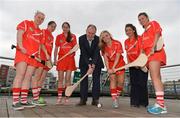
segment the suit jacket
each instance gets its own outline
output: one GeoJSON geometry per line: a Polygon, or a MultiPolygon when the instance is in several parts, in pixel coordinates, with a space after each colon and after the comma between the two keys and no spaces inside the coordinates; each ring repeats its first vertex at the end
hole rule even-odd
{"type": "Polygon", "coordinates": [[[79,37],[79,39],[80,53],[79,68],[87,67],[89,63],[90,64],[95,64],[95,67],[103,68],[104,67],[102,59],[100,55],[100,50],[98,46],[99,41],[99,37],[97,36],[94,37],[94,40],[92,40],[91,46],[90,46],[86,36],[86,34],[79,37]]]}

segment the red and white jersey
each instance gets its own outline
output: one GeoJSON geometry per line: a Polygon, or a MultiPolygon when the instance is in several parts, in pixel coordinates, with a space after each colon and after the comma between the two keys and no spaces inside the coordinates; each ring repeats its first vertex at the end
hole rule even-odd
{"type": "MultiPolygon", "coordinates": [[[[156,22],[156,21],[153,21],[149,22],[149,23],[148,27],[147,27],[142,35],[142,48],[148,56],[148,54],[150,54],[152,48],[155,42],[155,37],[157,33],[161,35],[162,35],[162,29],[159,24],[159,23],[156,22]]],[[[150,61],[155,60],[161,62],[161,66],[166,65],[166,54],[164,48],[160,49],[162,50],[156,52],[149,57],[148,60],[147,65],[150,61]]]]}
{"type": "Polygon", "coordinates": [[[24,32],[22,39],[23,46],[27,51],[28,54],[31,55],[37,52],[39,48],[41,42],[42,36],[42,32],[39,27],[36,27],[33,21],[24,20],[26,21],[24,21],[19,24],[18,23],[17,30],[23,30],[24,32]]]}
{"type": "MultiPolygon", "coordinates": [[[[73,33],[72,35],[72,39],[71,42],[67,42],[66,39],[65,35],[64,34],[63,32],[62,34],[61,34],[56,37],[56,41],[55,45],[58,47],[60,47],[59,54],[58,52],[59,57],[66,54],[67,53],[77,44],[76,37],[73,33]]],[[[74,53],[70,55],[67,57],[71,56],[74,56],[76,54],[74,53]]]]}
{"type": "Polygon", "coordinates": [[[130,62],[134,61],[139,55],[141,50],[142,45],[141,47],[142,42],[141,44],[142,40],[142,37],[140,36],[138,36],[137,39],[133,38],[134,39],[129,39],[129,38],[125,40],[124,45],[125,45],[125,49],[127,54],[127,57],[129,61],[130,62]]]}
{"type": "Polygon", "coordinates": [[[160,33],[161,36],[162,34],[162,29],[159,24],[159,23],[155,21],[153,21],[149,22],[149,23],[148,27],[147,27],[142,35],[142,49],[144,49],[147,55],[148,54],[149,54],[152,48],[155,41],[155,35],[156,33],[160,33]]]}
{"type": "Polygon", "coordinates": [[[104,50],[104,54],[102,55],[106,54],[108,58],[108,61],[115,61],[116,55],[118,53],[120,53],[120,59],[124,59],[123,58],[122,54],[123,52],[122,46],[120,42],[116,40],[112,40],[112,44],[109,48],[109,46],[105,46],[104,50]]]}
{"type": "MultiPolygon", "coordinates": [[[[43,34],[41,42],[45,47],[47,51],[50,56],[52,55],[53,44],[54,38],[51,32],[47,29],[43,29],[42,32],[43,33],[42,36],[43,34]]],[[[46,57],[44,51],[41,50],[41,57],[46,60],[46,57]]]]}

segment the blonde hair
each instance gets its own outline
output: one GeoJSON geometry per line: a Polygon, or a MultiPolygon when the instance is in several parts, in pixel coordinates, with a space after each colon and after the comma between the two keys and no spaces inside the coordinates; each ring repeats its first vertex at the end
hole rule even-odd
{"type": "Polygon", "coordinates": [[[38,10],[36,11],[34,16],[38,16],[36,15],[41,14],[44,16],[46,15],[42,12],[38,10]]]}
{"type": "Polygon", "coordinates": [[[110,35],[112,41],[112,38],[113,40],[112,36],[109,31],[105,30],[104,30],[100,33],[99,44],[98,45],[102,52],[104,52],[104,49],[106,44],[103,40],[103,34],[106,33],[110,35]]]}

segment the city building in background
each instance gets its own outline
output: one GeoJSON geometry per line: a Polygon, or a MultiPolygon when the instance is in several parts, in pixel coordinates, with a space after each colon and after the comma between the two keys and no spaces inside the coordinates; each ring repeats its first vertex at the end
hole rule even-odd
{"type": "MultiPolygon", "coordinates": [[[[180,64],[176,64],[178,65],[173,65],[165,66],[161,68],[162,80],[164,84],[165,93],[165,97],[170,97],[179,99],[180,97],[180,64]]],[[[13,79],[15,78],[16,72],[15,68],[11,66],[9,66],[13,63],[9,64],[9,62],[14,59],[2,57],[4,58],[0,58],[0,89],[3,88],[3,90],[7,90],[10,91],[10,89],[8,89],[12,87],[13,79]]],[[[47,75],[42,88],[43,89],[45,94],[49,92],[50,91],[54,93],[58,92],[57,91],[57,85],[58,81],[56,72],[53,68],[47,75]]],[[[101,77],[100,81],[101,89],[101,94],[106,95],[110,95],[110,91],[109,88],[110,82],[108,78],[108,75],[106,70],[103,70],[100,77],[101,77]]],[[[125,76],[125,80],[124,84],[123,95],[129,96],[130,94],[130,87],[131,89],[129,78],[129,73],[128,69],[126,69],[125,76]]],[[[151,97],[155,97],[153,84],[149,76],[148,83],[148,88],[149,96],[151,97]]],[[[78,70],[74,72],[72,76],[72,84],[76,83],[81,77],[80,72],[79,70],[78,70]]],[[[88,80],[88,85],[89,89],[88,90],[91,95],[92,87],[92,77],[90,74],[88,80]]],[[[75,91],[74,93],[79,94],[80,88],[80,84],[75,91]]]]}
{"type": "Polygon", "coordinates": [[[15,79],[16,73],[16,69],[12,67],[9,67],[7,76],[6,81],[6,87],[11,87],[13,82],[14,77],[15,79]]]}
{"type": "Polygon", "coordinates": [[[45,78],[44,85],[43,84],[42,89],[47,89],[45,90],[52,89],[57,89],[57,83],[56,85],[57,81],[55,76],[54,78],[54,75],[51,73],[47,73],[46,80],[45,78]]]}
{"type": "Polygon", "coordinates": [[[9,66],[7,65],[2,65],[4,64],[0,65],[0,85],[1,87],[5,87],[6,86],[6,82],[8,75],[9,66]]]}
{"type": "MultiPolygon", "coordinates": [[[[13,79],[15,78],[16,74],[16,69],[14,67],[7,65],[1,64],[0,67],[0,86],[3,87],[11,87],[13,83],[13,79]]],[[[42,88],[47,90],[48,89],[56,89],[57,87],[56,85],[57,81],[55,76],[54,78],[54,76],[50,71],[48,74],[47,72],[46,80],[45,78],[44,84],[42,88]]]]}

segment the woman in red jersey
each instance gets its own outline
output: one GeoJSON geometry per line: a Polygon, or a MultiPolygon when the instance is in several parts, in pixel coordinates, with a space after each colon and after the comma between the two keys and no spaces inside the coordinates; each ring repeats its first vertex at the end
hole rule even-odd
{"type": "MultiPolygon", "coordinates": [[[[56,28],[56,23],[54,21],[50,21],[48,24],[47,29],[43,29],[42,31],[43,35],[41,42],[42,43],[41,47],[40,54],[41,59],[46,61],[50,60],[51,62],[51,57],[53,46],[54,37],[53,37],[52,33],[56,28]]],[[[39,62],[39,66],[38,69],[36,69],[34,77],[32,80],[32,89],[33,97],[33,101],[32,103],[36,105],[43,106],[47,104],[44,102],[39,100],[39,96],[40,94],[41,88],[46,77],[47,72],[51,69],[46,66],[45,66],[40,63],[39,62]]]]}
{"type": "Polygon", "coordinates": [[[160,67],[166,64],[166,55],[163,47],[160,51],[155,51],[155,47],[158,40],[162,34],[162,29],[157,21],[150,21],[148,15],[144,12],[143,12],[138,15],[138,20],[145,30],[143,34],[142,35],[142,48],[149,57],[148,60],[147,66],[149,69],[150,74],[155,90],[156,98],[156,102],[154,105],[150,106],[147,107],[147,111],[150,113],[154,114],[158,114],[167,113],[167,110],[164,104],[164,91],[163,84],[161,80],[160,67]]]}
{"type": "MultiPolygon", "coordinates": [[[[58,72],[58,95],[57,104],[62,104],[62,95],[63,91],[66,87],[71,85],[71,75],[72,71],[76,70],[75,60],[74,55],[75,57],[75,53],[73,53],[67,56],[61,60],[57,61],[57,53],[58,55],[58,59],[59,59],[64,55],[70,51],[77,43],[76,38],[76,36],[70,32],[70,24],[68,22],[64,22],[62,25],[63,33],[59,34],[56,38],[55,48],[54,55],[54,63],[56,64],[57,68],[56,68],[58,72]],[[65,78],[65,86],[63,86],[63,81],[65,78]],[[58,50],[59,48],[59,52],[58,50]]],[[[65,97],[65,104],[68,103],[68,97],[65,97]]]]}
{"type": "Polygon", "coordinates": [[[123,70],[115,72],[115,69],[125,65],[122,54],[123,52],[122,46],[120,42],[116,40],[114,40],[109,32],[105,30],[106,31],[102,31],[100,35],[100,41],[99,45],[101,49],[104,59],[107,70],[110,75],[110,89],[113,102],[112,107],[114,108],[118,108],[119,104],[118,102],[118,98],[121,93],[123,89],[124,80],[124,76],[125,70],[123,70]]]}
{"type": "MultiPolygon", "coordinates": [[[[143,72],[139,67],[130,67],[129,70],[130,76],[131,92],[130,99],[130,105],[133,107],[137,107],[142,106],[146,107],[148,104],[148,91],[147,87],[148,73],[143,72]]],[[[130,24],[126,24],[125,29],[126,34],[128,37],[128,39],[126,39],[124,44],[125,46],[125,51],[126,49],[128,63],[130,63],[137,59],[137,58],[141,52],[142,51],[141,47],[142,43],[142,37],[137,35],[136,27],[134,25],[130,24]]]]}
{"type": "Polygon", "coordinates": [[[42,36],[42,33],[39,27],[43,22],[45,17],[44,13],[38,11],[35,15],[33,21],[27,20],[25,20],[19,24],[18,23],[17,30],[17,48],[15,58],[16,76],[13,82],[13,89],[12,87],[13,95],[13,105],[12,105],[14,110],[20,110],[25,108],[23,107],[34,107],[34,105],[28,102],[27,99],[30,84],[30,80],[35,70],[38,66],[38,62],[34,59],[33,59],[28,56],[33,55],[38,56],[38,52],[42,36]],[[19,98],[21,92],[21,102],[20,102],[19,98]]]}

